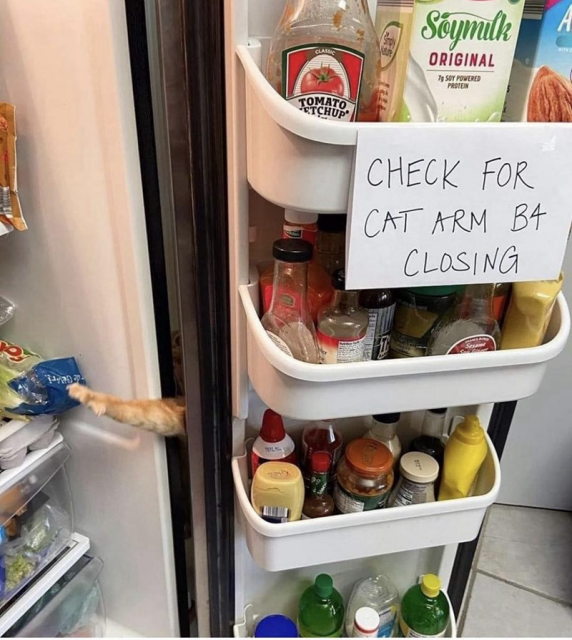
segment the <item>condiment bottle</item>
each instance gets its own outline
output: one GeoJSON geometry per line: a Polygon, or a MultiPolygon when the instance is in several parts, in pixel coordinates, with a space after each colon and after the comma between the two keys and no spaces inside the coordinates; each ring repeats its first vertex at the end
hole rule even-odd
{"type": "Polygon", "coordinates": [[[343,441],[340,431],[335,428],[335,421],[331,420],[318,420],[305,426],[302,436],[302,456],[301,465],[308,488],[309,486],[312,472],[311,467],[311,462],[314,452],[319,451],[326,451],[330,456],[330,466],[328,470],[330,481],[334,480],[335,473],[335,469],[341,456],[343,441]]]}
{"type": "Polygon", "coordinates": [[[489,351],[494,351],[499,348],[500,336],[500,329],[493,312],[493,304],[494,284],[476,284],[466,286],[463,298],[457,303],[450,313],[446,314],[432,332],[427,349],[427,355],[435,355],[458,354],[489,351]]]}
{"type": "Polygon", "coordinates": [[[258,436],[254,442],[251,454],[251,462],[252,474],[254,475],[259,465],[268,461],[280,461],[296,464],[297,460],[294,441],[285,431],[282,417],[271,409],[267,409],[264,414],[262,426],[258,436]]]}
{"type": "Polygon", "coordinates": [[[430,456],[436,460],[440,467],[442,467],[443,461],[443,455],[445,446],[442,439],[444,435],[445,426],[446,408],[432,409],[425,412],[420,435],[415,438],[411,443],[410,450],[424,453],[430,456]]]}
{"type": "Polygon", "coordinates": [[[355,613],[352,637],[377,637],[378,630],[380,626],[380,616],[373,608],[365,606],[358,609],[355,613]]]}
{"type": "Polygon", "coordinates": [[[364,434],[363,438],[376,440],[384,444],[391,452],[393,459],[393,468],[395,469],[401,455],[402,447],[397,433],[397,429],[401,414],[399,413],[392,413],[390,414],[381,414],[372,416],[371,425],[368,431],[364,434]]]}
{"type": "Polygon", "coordinates": [[[427,574],[422,577],[421,584],[414,585],[407,591],[402,599],[399,620],[399,636],[404,637],[443,637],[448,627],[450,614],[448,602],[444,594],[440,592],[441,584],[440,578],[432,574],[427,574]]]}
{"type": "Polygon", "coordinates": [[[382,574],[360,580],[355,584],[347,607],[345,621],[345,629],[348,637],[353,637],[354,618],[358,609],[365,606],[372,608],[379,614],[380,624],[376,637],[392,637],[395,625],[400,599],[397,589],[391,579],[382,574]]]}
{"type": "Polygon", "coordinates": [[[496,283],[495,286],[493,300],[493,313],[500,327],[502,327],[511,291],[512,283],[496,283]]]}
{"type": "Polygon", "coordinates": [[[307,302],[308,278],[308,265],[312,257],[312,245],[304,240],[280,239],[273,243],[273,255],[275,259],[273,291],[272,300],[269,310],[264,315],[261,322],[268,335],[277,347],[286,354],[299,360],[310,363],[320,363],[320,357],[314,324],[310,315],[307,302]]]}
{"type": "Polygon", "coordinates": [[[337,510],[343,513],[359,512],[377,509],[385,507],[393,484],[392,456],[388,448],[377,440],[359,439],[349,443],[337,468],[334,498],[337,510]]]}
{"type": "Polygon", "coordinates": [[[365,360],[381,360],[387,357],[389,350],[390,337],[393,324],[396,303],[394,293],[389,289],[377,289],[375,290],[362,290],[359,295],[359,304],[368,311],[369,320],[366,334],[364,356],[365,360]]]}
{"type": "Polygon", "coordinates": [[[552,315],[556,298],[562,287],[564,274],[560,274],[559,280],[549,281],[521,282],[514,284],[510,302],[503,327],[501,342],[501,349],[509,349],[533,347],[542,344],[552,315]]]}
{"type": "Polygon", "coordinates": [[[321,351],[322,363],[329,364],[359,362],[364,360],[365,337],[369,320],[367,312],[358,305],[358,291],[345,291],[345,270],[337,270],[332,277],[332,283],[335,291],[332,303],[320,311],[318,318],[318,340],[321,351]]]}
{"type": "Polygon", "coordinates": [[[389,506],[397,507],[415,504],[421,504],[435,501],[435,494],[434,485],[439,473],[439,465],[432,457],[426,454],[417,452],[409,452],[402,456],[400,462],[400,476],[389,502],[389,506]]]}
{"type": "Polygon", "coordinates": [[[477,415],[469,415],[458,425],[453,433],[449,438],[445,447],[443,468],[439,493],[439,500],[462,498],[468,496],[481,466],[486,457],[488,449],[484,432],[477,415]]]}
{"type": "Polygon", "coordinates": [[[320,0],[288,0],[272,40],[267,65],[267,79],[284,98],[297,109],[309,114],[339,122],[374,121],[378,120],[379,84],[381,62],[377,36],[367,5],[363,0],[320,0]]]}
{"type": "Polygon", "coordinates": [[[251,503],[257,514],[269,522],[278,523],[300,520],[304,498],[304,485],[301,473],[298,467],[290,463],[282,462],[267,462],[259,466],[253,478],[251,490],[251,503]]]}
{"type": "Polygon", "coordinates": [[[345,254],[347,214],[320,214],[318,218],[318,231],[316,243],[316,259],[330,276],[337,270],[345,267],[345,254]]]}
{"type": "MultiPolygon", "coordinates": [[[[333,295],[333,289],[330,276],[316,259],[316,251],[314,251],[312,259],[308,266],[308,307],[312,318],[315,323],[320,309],[330,302],[333,295]]],[[[315,248],[318,228],[317,221],[319,215],[286,209],[284,215],[283,238],[307,240],[315,248]]],[[[274,265],[269,265],[260,275],[259,283],[263,312],[266,313],[270,306],[273,293],[274,265]]]]}
{"type": "Polygon", "coordinates": [[[327,574],[320,574],[315,578],[315,583],[304,591],[300,599],[298,610],[298,629],[301,637],[341,637],[343,629],[344,615],[344,606],[342,596],[334,587],[332,578],[327,574]]]}
{"type": "Polygon", "coordinates": [[[333,498],[327,493],[329,471],[331,460],[329,453],[322,451],[317,451],[312,454],[311,461],[312,474],[311,475],[310,486],[303,506],[302,515],[302,519],[309,518],[315,518],[333,515],[335,506],[333,498]]]}
{"type": "Polygon", "coordinates": [[[459,287],[455,286],[441,286],[404,289],[396,292],[396,307],[393,327],[390,339],[390,358],[400,358],[425,356],[429,339],[434,328],[445,314],[454,304],[457,298],[459,287]]]}

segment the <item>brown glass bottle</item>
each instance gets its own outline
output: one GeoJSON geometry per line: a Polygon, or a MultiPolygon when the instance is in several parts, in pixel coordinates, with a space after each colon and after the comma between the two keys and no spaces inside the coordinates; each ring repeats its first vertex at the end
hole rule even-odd
{"type": "Polygon", "coordinates": [[[365,339],[364,356],[364,360],[381,360],[387,357],[389,350],[390,338],[394,317],[396,305],[396,299],[391,289],[376,289],[374,290],[362,290],[359,295],[359,304],[368,311],[369,321],[365,339]]]}

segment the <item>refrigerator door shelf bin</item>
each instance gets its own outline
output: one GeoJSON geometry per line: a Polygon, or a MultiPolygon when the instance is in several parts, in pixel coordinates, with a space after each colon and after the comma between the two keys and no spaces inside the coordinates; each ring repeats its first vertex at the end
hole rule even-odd
{"type": "Polygon", "coordinates": [[[473,497],[357,513],[336,515],[317,519],[275,524],[267,522],[257,515],[250,501],[247,455],[235,457],[232,462],[233,479],[241,514],[241,522],[250,553],[257,564],[270,572],[412,550],[469,541],[477,537],[487,509],[495,500],[500,488],[501,475],[498,457],[491,441],[487,434],[489,451],[478,477],[473,497]]]}
{"type": "MultiPolygon", "coordinates": [[[[242,619],[233,626],[233,638],[250,638],[254,637],[254,633],[256,622],[262,615],[256,613],[252,604],[250,604],[245,607],[242,619]]],[[[448,595],[445,590],[443,592],[449,602],[450,612],[450,619],[448,628],[443,637],[457,638],[457,625],[453,608],[448,595]]]]}
{"type": "Polygon", "coordinates": [[[249,377],[255,390],[264,403],[281,415],[304,420],[347,417],[454,406],[464,406],[516,400],[530,396],[537,391],[549,362],[561,352],[565,345],[570,331],[569,311],[563,293],[559,294],[544,345],[532,348],[491,352],[327,365],[308,364],[294,359],[281,352],[267,336],[258,316],[258,283],[251,280],[251,284],[239,286],[239,290],[247,322],[247,357],[249,377]]]}

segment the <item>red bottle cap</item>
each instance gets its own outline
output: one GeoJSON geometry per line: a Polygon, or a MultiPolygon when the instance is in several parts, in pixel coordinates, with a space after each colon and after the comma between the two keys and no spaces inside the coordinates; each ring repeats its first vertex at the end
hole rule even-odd
{"type": "Polygon", "coordinates": [[[283,423],[282,417],[271,409],[265,411],[263,418],[263,423],[260,432],[260,437],[267,442],[278,442],[284,439],[286,434],[283,423]]]}
{"type": "Polygon", "coordinates": [[[324,473],[328,471],[330,467],[331,460],[330,453],[323,451],[317,451],[312,454],[311,463],[312,471],[319,473],[324,473]]]}

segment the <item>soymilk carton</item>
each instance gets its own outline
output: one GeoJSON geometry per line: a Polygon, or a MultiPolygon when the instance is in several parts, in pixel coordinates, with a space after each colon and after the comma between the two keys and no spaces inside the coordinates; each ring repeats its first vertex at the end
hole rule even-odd
{"type": "Polygon", "coordinates": [[[525,0],[415,0],[409,60],[400,120],[417,122],[446,121],[483,122],[500,121],[501,117],[525,0]]]}
{"type": "Polygon", "coordinates": [[[532,122],[572,122],[572,0],[547,0],[541,26],[535,61],[535,75],[528,94],[527,107],[527,121],[532,122]]]}

